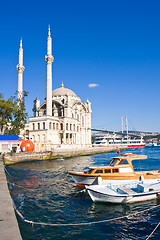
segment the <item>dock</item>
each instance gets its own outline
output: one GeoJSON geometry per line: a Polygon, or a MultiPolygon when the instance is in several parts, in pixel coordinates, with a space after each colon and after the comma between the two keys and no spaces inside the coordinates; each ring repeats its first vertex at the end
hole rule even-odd
{"type": "Polygon", "coordinates": [[[11,197],[9,191],[7,183],[6,176],[4,171],[2,159],[0,157],[0,239],[7,240],[22,240],[21,234],[20,233],[18,224],[17,219],[15,214],[11,197]]]}
{"type": "MultiPolygon", "coordinates": [[[[117,147],[89,147],[91,148],[72,149],[64,149],[58,148],[53,151],[39,152],[29,152],[11,153],[4,153],[2,156],[3,161],[4,165],[8,165],[21,162],[37,160],[52,160],[60,158],[67,158],[79,156],[85,156],[97,154],[110,152],[115,151],[117,151],[117,147]]],[[[123,150],[128,148],[119,148],[119,150],[123,150]]]]}

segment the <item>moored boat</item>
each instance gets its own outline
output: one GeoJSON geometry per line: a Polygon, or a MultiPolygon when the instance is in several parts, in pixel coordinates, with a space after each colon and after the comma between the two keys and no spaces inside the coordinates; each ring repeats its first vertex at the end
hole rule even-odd
{"type": "Polygon", "coordinates": [[[133,134],[129,134],[128,129],[128,119],[127,117],[123,117],[121,118],[122,126],[122,131],[121,133],[119,132],[111,134],[111,132],[107,134],[103,134],[103,133],[100,134],[95,136],[95,140],[93,144],[93,147],[109,147],[107,146],[114,147],[123,147],[132,148],[145,147],[145,143],[143,137],[143,136],[133,134]],[[125,135],[124,133],[124,127],[123,129],[124,124],[123,122],[125,119],[126,133],[125,135]]]}
{"type": "Polygon", "coordinates": [[[93,147],[114,147],[123,147],[132,148],[145,147],[145,145],[144,141],[142,137],[131,138],[127,136],[125,137],[109,136],[98,136],[95,138],[95,142],[93,143],[93,147]]]}
{"type": "Polygon", "coordinates": [[[160,183],[147,184],[141,183],[133,183],[135,184],[115,185],[96,185],[88,186],[86,187],[87,191],[93,202],[100,202],[119,203],[129,203],[145,201],[155,199],[160,197],[160,183]]]}
{"type": "Polygon", "coordinates": [[[90,167],[88,171],[70,171],[68,172],[72,177],[78,186],[91,185],[95,179],[100,175],[103,180],[104,184],[108,183],[117,184],[120,182],[123,183],[143,181],[147,183],[158,182],[160,182],[160,170],[142,171],[134,171],[134,169],[132,164],[132,160],[145,159],[148,157],[144,155],[139,155],[133,154],[129,153],[131,154],[124,154],[120,156],[112,158],[108,165],[106,166],[96,166],[90,167]]]}

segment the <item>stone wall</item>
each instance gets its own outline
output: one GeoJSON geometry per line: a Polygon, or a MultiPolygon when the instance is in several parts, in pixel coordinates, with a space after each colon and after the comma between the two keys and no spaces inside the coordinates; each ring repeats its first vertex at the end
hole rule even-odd
{"type": "MultiPolygon", "coordinates": [[[[50,151],[46,152],[34,152],[30,153],[25,152],[15,153],[5,153],[2,155],[3,163],[6,165],[27,161],[40,160],[45,160],[61,158],[65,158],[77,156],[93,155],[95,154],[109,152],[113,151],[117,151],[117,148],[115,147],[105,147],[101,148],[97,147],[92,147],[94,148],[86,148],[78,150],[77,149],[73,150],[58,149],[53,152],[50,151]]],[[[120,149],[124,149],[126,148],[122,148],[120,149]]]]}

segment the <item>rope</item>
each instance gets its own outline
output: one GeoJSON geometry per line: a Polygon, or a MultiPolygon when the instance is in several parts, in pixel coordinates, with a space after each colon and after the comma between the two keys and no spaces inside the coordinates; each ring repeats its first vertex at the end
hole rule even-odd
{"type": "Polygon", "coordinates": [[[5,166],[4,167],[5,172],[9,175],[7,176],[9,176],[13,179],[14,179],[12,175],[11,177],[11,175],[7,170],[5,166]]]}
{"type": "MultiPolygon", "coordinates": [[[[14,187],[15,186],[20,187],[18,188],[26,189],[30,191],[35,191],[35,190],[28,187],[25,187],[19,184],[17,184],[12,180],[8,179],[7,183],[8,183],[14,187]]],[[[83,189],[83,190],[76,192],[74,196],[72,197],[75,198],[79,193],[83,192],[86,192],[86,189],[83,189]]],[[[7,175],[13,178],[14,179],[9,173],[5,167],[6,175],[7,175]]],[[[67,174],[63,180],[62,178],[63,182],[68,176],[67,174]]],[[[70,190],[72,189],[68,186],[70,190]]]]}
{"type": "Polygon", "coordinates": [[[138,213],[128,214],[128,215],[115,218],[104,220],[88,222],[78,223],[66,223],[68,224],[62,223],[50,223],[40,222],[36,222],[29,220],[25,219],[23,215],[17,210],[15,205],[13,201],[13,205],[16,212],[21,218],[24,222],[34,225],[51,226],[81,226],[97,224],[109,222],[122,219],[127,218],[129,218],[135,216],[139,214],[142,214],[149,211],[159,207],[160,205],[151,207],[151,208],[146,209],[142,211],[136,212],[138,213]]]}
{"type": "Polygon", "coordinates": [[[147,238],[146,240],[147,240],[151,237],[152,237],[153,234],[159,226],[160,225],[160,221],[151,233],[147,238]]]}

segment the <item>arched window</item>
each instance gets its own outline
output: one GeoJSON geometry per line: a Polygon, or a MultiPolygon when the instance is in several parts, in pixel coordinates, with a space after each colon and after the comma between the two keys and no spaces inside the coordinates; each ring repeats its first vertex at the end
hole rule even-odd
{"type": "Polygon", "coordinates": [[[72,130],[72,124],[70,124],[70,130],[72,130]]]}
{"type": "Polygon", "coordinates": [[[56,125],[56,130],[58,130],[59,129],[58,122],[56,125]]]}
{"type": "Polygon", "coordinates": [[[51,129],[51,121],[49,124],[49,129],[51,129]]]}
{"type": "Polygon", "coordinates": [[[35,130],[35,124],[33,122],[33,130],[35,130]]]}
{"type": "Polygon", "coordinates": [[[26,130],[26,135],[29,135],[29,130],[26,130]]]}
{"type": "Polygon", "coordinates": [[[38,130],[40,130],[40,123],[38,123],[38,130]]]}
{"type": "Polygon", "coordinates": [[[68,130],[68,123],[66,123],[66,130],[68,130]]]}
{"type": "Polygon", "coordinates": [[[55,130],[55,123],[53,123],[53,130],[55,130]]]}
{"type": "Polygon", "coordinates": [[[61,130],[63,130],[63,124],[62,123],[60,124],[61,130]]]}
{"type": "Polygon", "coordinates": [[[43,122],[43,129],[45,129],[45,122],[43,122]]]}
{"type": "Polygon", "coordinates": [[[75,131],[75,124],[73,124],[73,131],[75,131]]]}
{"type": "Polygon", "coordinates": [[[82,125],[84,128],[84,116],[82,116],[82,125]]]}
{"type": "Polygon", "coordinates": [[[45,141],[45,134],[43,134],[43,138],[42,141],[45,141]]]}
{"type": "Polygon", "coordinates": [[[36,140],[40,141],[40,135],[38,135],[38,139],[36,140]]]}
{"type": "Polygon", "coordinates": [[[77,119],[79,122],[79,115],[77,113],[77,119]]]}

